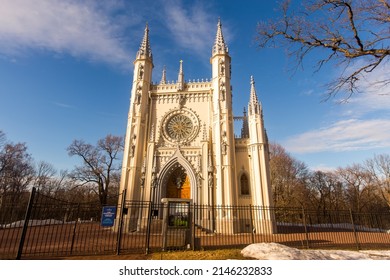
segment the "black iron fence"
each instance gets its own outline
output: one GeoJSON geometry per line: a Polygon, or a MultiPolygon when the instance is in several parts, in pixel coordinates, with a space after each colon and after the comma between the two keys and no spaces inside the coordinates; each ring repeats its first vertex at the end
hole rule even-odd
{"type": "Polygon", "coordinates": [[[320,211],[292,208],[270,208],[255,206],[224,206],[192,205],[187,213],[180,211],[164,220],[163,215],[166,204],[151,204],[150,202],[124,201],[125,194],[112,198],[112,206],[117,207],[112,226],[102,223],[103,207],[98,202],[84,203],[75,203],[59,200],[39,193],[33,190],[29,199],[24,203],[15,204],[4,201],[0,204],[0,259],[37,259],[81,255],[133,253],[144,253],[163,250],[203,249],[235,247],[240,248],[252,243],[275,242],[299,248],[360,249],[390,249],[390,212],[372,213],[355,213],[351,211],[320,211]]]}
{"type": "MultiPolygon", "coordinates": [[[[214,232],[196,225],[195,237],[200,239],[199,245],[204,248],[211,247],[217,248],[230,246],[238,247],[253,243],[270,242],[275,242],[298,248],[307,249],[390,249],[390,212],[372,213],[355,213],[351,211],[319,211],[294,208],[270,208],[254,206],[240,206],[236,207],[212,207],[209,211],[230,213],[231,217],[226,218],[215,216],[207,223],[214,224],[214,232]]],[[[203,211],[211,207],[198,205],[194,207],[195,211],[203,211]]]]}

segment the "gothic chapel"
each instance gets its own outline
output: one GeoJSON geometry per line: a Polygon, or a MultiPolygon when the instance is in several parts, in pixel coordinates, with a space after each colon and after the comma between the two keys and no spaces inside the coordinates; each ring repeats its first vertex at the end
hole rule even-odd
{"type": "MultiPolygon", "coordinates": [[[[217,26],[216,38],[211,50],[211,80],[189,81],[184,80],[183,62],[180,61],[177,82],[171,83],[166,81],[166,74],[164,68],[160,83],[152,84],[153,58],[149,38],[149,29],[146,25],[144,36],[134,62],[134,71],[122,169],[120,192],[126,189],[126,200],[139,201],[149,201],[155,204],[160,203],[162,198],[189,198],[196,205],[223,206],[272,206],[269,166],[268,141],[263,122],[262,108],[257,96],[253,76],[248,87],[248,108],[242,116],[233,116],[232,105],[231,72],[231,58],[223,36],[220,20],[217,26]],[[234,135],[234,123],[241,124],[241,135],[234,135]]],[[[266,220],[273,228],[272,216],[264,215],[258,219],[266,220]]],[[[227,211],[216,215],[221,219],[234,213],[227,211]]],[[[240,232],[239,228],[233,232],[240,232]]]]}

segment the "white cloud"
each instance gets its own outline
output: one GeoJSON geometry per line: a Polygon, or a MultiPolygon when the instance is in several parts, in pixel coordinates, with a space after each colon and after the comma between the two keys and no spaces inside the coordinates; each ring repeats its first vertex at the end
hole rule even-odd
{"type": "MultiPolygon", "coordinates": [[[[207,10],[203,2],[197,2],[191,6],[187,6],[184,8],[180,1],[167,1],[166,5],[164,5],[164,14],[166,21],[166,25],[174,37],[175,40],[178,45],[202,55],[206,54],[210,55],[212,45],[215,35],[217,24],[217,17],[212,16],[207,10]]],[[[226,29],[223,30],[225,38],[229,36],[226,29]]]]}
{"type": "MultiPolygon", "coordinates": [[[[196,1],[190,5],[186,4],[179,0],[169,0],[162,3],[147,1],[154,8],[143,6],[146,2],[140,1],[108,0],[103,1],[87,0],[0,0],[0,56],[4,56],[14,59],[33,50],[49,51],[61,54],[69,54],[73,56],[114,64],[130,65],[131,55],[126,47],[129,43],[134,48],[138,47],[142,37],[140,24],[144,25],[147,20],[153,18],[166,27],[177,45],[198,55],[210,55],[217,24],[217,16],[211,14],[207,3],[196,1]],[[134,39],[130,37],[129,27],[133,27],[136,35],[134,39]]],[[[229,39],[229,30],[224,26],[225,39],[229,39]]]]}
{"type": "Polygon", "coordinates": [[[75,109],[76,107],[72,105],[66,103],[58,102],[52,102],[52,104],[58,107],[68,109],[75,109]]]}
{"type": "Polygon", "coordinates": [[[390,119],[371,119],[367,120],[355,119],[336,121],[334,124],[324,127],[306,132],[292,137],[284,143],[286,149],[294,153],[311,153],[328,151],[339,152],[343,151],[366,150],[377,148],[381,148],[390,147],[390,119]]]}
{"type": "Polygon", "coordinates": [[[312,170],[317,171],[328,172],[332,172],[336,170],[337,168],[338,167],[329,166],[326,164],[319,164],[317,165],[309,168],[312,170]]]}
{"type": "MultiPolygon", "coordinates": [[[[359,91],[353,94],[350,99],[347,100],[347,109],[348,107],[347,115],[359,116],[368,113],[373,112],[384,111],[388,112],[390,108],[390,84],[383,81],[389,80],[390,74],[390,63],[382,63],[372,72],[368,72],[360,79],[358,83],[359,91]]],[[[364,60],[362,60],[354,65],[357,67],[362,67],[364,60]]],[[[346,70],[350,72],[352,70],[346,70]]]]}
{"type": "MultiPolygon", "coordinates": [[[[284,144],[289,151],[303,154],[307,153],[328,152],[356,151],[369,150],[380,148],[386,148],[390,147],[390,83],[387,84],[382,82],[390,78],[390,68],[388,63],[383,63],[372,72],[367,74],[358,81],[359,91],[355,93],[345,102],[340,102],[340,100],[334,100],[339,104],[332,106],[332,110],[325,116],[328,118],[327,125],[323,125],[318,128],[290,137],[284,144]]],[[[353,67],[361,67],[365,62],[363,59],[354,63],[353,67]]],[[[344,72],[350,72],[353,68],[347,68],[344,72]]]]}
{"type": "Polygon", "coordinates": [[[8,56],[15,56],[20,55],[31,49],[67,53],[77,57],[85,57],[89,59],[120,64],[127,62],[128,54],[122,41],[124,27],[115,23],[110,15],[122,3],[118,1],[95,1],[55,0],[40,0],[36,1],[24,0],[2,0],[0,6],[0,54],[8,56]]]}

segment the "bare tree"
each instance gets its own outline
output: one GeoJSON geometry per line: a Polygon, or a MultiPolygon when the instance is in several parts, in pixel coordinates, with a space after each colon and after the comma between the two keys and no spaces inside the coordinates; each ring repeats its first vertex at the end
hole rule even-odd
{"type": "Polygon", "coordinates": [[[274,204],[277,207],[301,207],[306,203],[305,194],[306,190],[305,183],[308,173],[308,169],[304,163],[297,160],[287,153],[285,149],[280,145],[275,143],[270,143],[270,173],[274,204]]]}
{"type": "Polygon", "coordinates": [[[111,185],[112,187],[112,181],[113,175],[116,179],[115,173],[120,171],[120,164],[116,163],[123,148],[123,137],[108,135],[104,138],[99,140],[96,146],[86,143],[82,140],[74,140],[71,145],[67,149],[69,156],[79,156],[82,160],[82,165],[75,168],[69,175],[77,182],[79,186],[91,186],[96,193],[98,194],[100,202],[103,205],[107,203],[107,199],[111,185]]]}
{"type": "Polygon", "coordinates": [[[6,141],[6,137],[4,132],[0,130],[0,150],[2,150],[3,146],[4,145],[6,141]]]}
{"type": "Polygon", "coordinates": [[[363,165],[359,164],[352,164],[354,165],[343,168],[339,168],[337,171],[340,180],[344,185],[346,201],[350,209],[357,212],[372,211],[380,211],[388,207],[384,199],[382,198],[380,189],[378,185],[376,185],[371,174],[365,169],[363,165]]]}
{"type": "Polygon", "coordinates": [[[30,154],[28,153],[26,144],[22,143],[13,144],[11,143],[6,143],[0,151],[0,196],[3,202],[6,196],[8,196],[8,203],[16,203],[21,196],[27,189],[34,178],[35,172],[30,154]]]}
{"type": "Polygon", "coordinates": [[[0,131],[0,223],[8,223],[19,219],[23,216],[28,199],[28,189],[34,177],[35,172],[31,156],[27,151],[27,146],[23,143],[14,144],[8,141],[4,133],[0,131]]]}
{"type": "MultiPolygon", "coordinates": [[[[295,56],[298,64],[302,66],[303,59],[315,50],[321,50],[324,55],[317,62],[317,72],[326,62],[333,61],[345,67],[345,71],[335,80],[328,85],[328,98],[343,90],[348,91],[347,99],[359,89],[359,82],[369,74],[387,62],[390,54],[390,4],[385,0],[317,0],[305,1],[302,8],[294,12],[292,1],[286,0],[281,5],[281,19],[258,23],[257,41],[260,47],[275,46],[287,46],[290,55],[295,56]]],[[[390,83],[390,79],[388,75],[385,79],[377,82],[383,85],[390,83]]]]}
{"type": "Polygon", "coordinates": [[[58,172],[53,165],[49,163],[44,161],[39,161],[35,168],[35,177],[33,183],[34,186],[39,189],[40,192],[44,194],[63,199],[65,198],[58,194],[65,194],[61,190],[65,191],[69,191],[72,187],[71,181],[70,183],[68,173],[65,169],[58,172]]]}
{"type": "Polygon", "coordinates": [[[43,161],[42,161],[37,164],[36,169],[36,175],[34,181],[34,186],[41,189],[47,187],[52,179],[56,174],[57,173],[53,165],[47,162],[43,161]]]}
{"type": "Polygon", "coordinates": [[[367,170],[370,174],[374,181],[376,185],[380,187],[381,193],[383,198],[387,203],[390,207],[390,154],[379,154],[381,155],[376,155],[371,159],[367,160],[364,165],[367,170]]]}
{"type": "Polygon", "coordinates": [[[309,177],[307,183],[307,187],[309,191],[308,199],[313,209],[317,209],[317,211],[325,213],[329,210],[340,210],[345,209],[345,197],[344,190],[342,184],[337,177],[333,172],[329,172],[315,171],[309,177]]]}

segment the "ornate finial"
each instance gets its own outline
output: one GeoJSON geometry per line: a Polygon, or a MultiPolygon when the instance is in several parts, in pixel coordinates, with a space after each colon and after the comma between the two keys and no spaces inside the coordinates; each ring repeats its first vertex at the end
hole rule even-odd
{"type": "Polygon", "coordinates": [[[155,127],[154,123],[152,123],[150,131],[150,137],[149,141],[152,142],[154,142],[155,138],[155,127]]]}
{"type": "Polygon", "coordinates": [[[217,32],[215,42],[213,48],[213,54],[220,53],[228,53],[228,48],[226,44],[225,43],[224,38],[222,32],[222,26],[220,18],[218,19],[217,32]]]}
{"type": "Polygon", "coordinates": [[[182,73],[183,73],[183,67],[182,66],[183,60],[178,61],[180,62],[179,70],[179,74],[182,73]]]}
{"type": "Polygon", "coordinates": [[[178,77],[178,90],[181,91],[184,89],[184,78],[183,67],[182,63],[183,65],[183,60],[180,60],[179,72],[178,77]]]}
{"type": "Polygon", "coordinates": [[[153,158],[152,169],[152,173],[156,173],[156,169],[157,155],[157,151],[156,151],[153,158]]]}
{"type": "Polygon", "coordinates": [[[198,152],[197,159],[197,170],[196,170],[199,174],[201,171],[201,163],[202,157],[200,152],[198,152]]]}
{"type": "Polygon", "coordinates": [[[258,100],[255,88],[255,82],[253,76],[251,76],[251,86],[250,95],[250,99],[248,107],[249,114],[259,114],[261,111],[260,104],[258,100]]]}
{"type": "Polygon", "coordinates": [[[212,156],[211,151],[209,148],[208,157],[208,172],[210,173],[214,172],[213,171],[212,156]]]}
{"type": "Polygon", "coordinates": [[[162,77],[160,83],[161,84],[166,84],[166,66],[164,65],[162,73],[162,77]]]}
{"type": "Polygon", "coordinates": [[[143,162],[141,170],[141,173],[145,173],[146,171],[146,157],[145,159],[144,157],[143,162]]]}
{"type": "Polygon", "coordinates": [[[141,58],[139,57],[144,56],[151,58],[152,60],[152,54],[150,46],[149,37],[149,33],[148,24],[147,22],[145,28],[144,32],[144,36],[142,41],[138,52],[137,53],[137,58],[141,58]]]}
{"type": "Polygon", "coordinates": [[[249,138],[249,127],[247,115],[246,109],[244,106],[243,113],[243,120],[241,132],[241,138],[249,138]]]}
{"type": "Polygon", "coordinates": [[[255,102],[258,103],[258,101],[255,88],[255,83],[253,75],[251,77],[250,85],[251,83],[250,96],[250,100],[251,102],[255,102]]]}
{"type": "Polygon", "coordinates": [[[205,141],[207,140],[207,130],[205,122],[203,125],[203,133],[202,140],[205,141]]]}
{"type": "Polygon", "coordinates": [[[146,167],[145,164],[145,159],[144,157],[143,164],[141,170],[140,185],[141,188],[144,188],[145,180],[146,167]]]}

